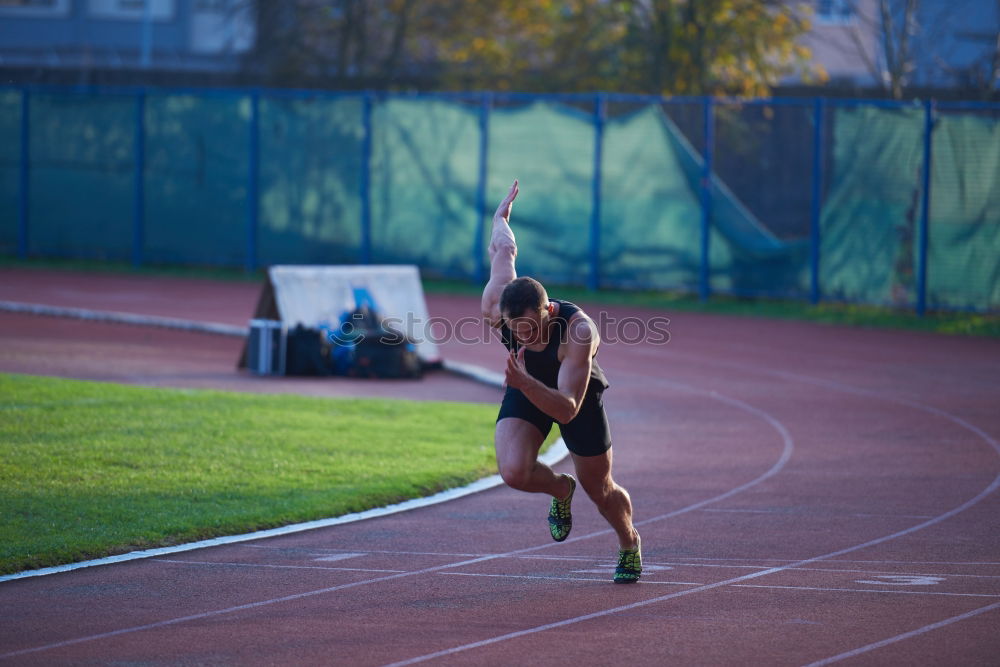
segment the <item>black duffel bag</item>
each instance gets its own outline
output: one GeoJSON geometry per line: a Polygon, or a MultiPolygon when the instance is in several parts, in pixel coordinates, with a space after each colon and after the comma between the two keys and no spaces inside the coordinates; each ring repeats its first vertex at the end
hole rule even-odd
{"type": "Polygon", "coordinates": [[[401,333],[380,327],[366,332],[354,342],[353,362],[347,374],[356,377],[414,379],[422,377],[422,364],[416,350],[416,345],[401,333]]]}
{"type": "Polygon", "coordinates": [[[286,374],[293,376],[327,376],[333,374],[333,370],[329,355],[329,343],[325,341],[323,333],[318,329],[309,328],[299,324],[287,334],[286,374]]]}

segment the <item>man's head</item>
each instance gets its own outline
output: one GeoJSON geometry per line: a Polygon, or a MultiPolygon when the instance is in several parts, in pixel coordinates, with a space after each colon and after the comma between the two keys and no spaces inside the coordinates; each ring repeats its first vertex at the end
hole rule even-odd
{"type": "Polygon", "coordinates": [[[523,345],[537,344],[543,340],[543,334],[550,315],[550,306],[547,294],[543,286],[537,281],[529,277],[519,277],[507,284],[500,298],[500,311],[515,339],[523,345]]]}

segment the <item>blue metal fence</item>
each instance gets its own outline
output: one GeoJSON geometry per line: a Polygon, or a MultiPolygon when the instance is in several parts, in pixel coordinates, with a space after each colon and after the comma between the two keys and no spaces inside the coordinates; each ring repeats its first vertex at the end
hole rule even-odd
{"type": "MultiPolygon", "coordinates": [[[[851,168],[844,155],[850,151],[836,131],[850,123],[864,123],[850,114],[858,109],[898,114],[901,126],[916,109],[923,115],[918,184],[913,184],[920,197],[914,214],[907,213],[899,228],[884,255],[894,255],[897,267],[872,272],[895,276],[873,293],[901,294],[921,316],[929,307],[992,310],[1000,307],[1000,288],[994,284],[981,285],[975,297],[928,298],[932,205],[939,193],[932,193],[935,170],[934,133],[940,112],[985,114],[984,137],[1000,138],[990,123],[1000,126],[1000,104],[987,104],[828,99],[754,99],[675,98],[606,94],[584,95],[532,95],[505,93],[402,95],[370,92],[348,93],[252,89],[208,90],[121,88],[9,87],[0,89],[7,102],[0,113],[18,113],[19,164],[2,166],[17,173],[17,191],[0,194],[16,200],[17,217],[2,224],[16,227],[16,247],[4,250],[25,257],[48,254],[75,254],[72,248],[50,252],[33,233],[33,204],[40,193],[33,190],[33,141],[43,141],[33,124],[35,97],[98,99],[130,97],[134,100],[134,126],[130,129],[133,172],[131,262],[137,266],[150,261],[148,230],[150,212],[148,134],[150,97],[219,98],[236,101],[247,130],[245,147],[229,147],[245,153],[245,183],[242,201],[245,208],[245,247],[226,256],[240,256],[248,273],[260,265],[262,177],[262,155],[262,101],[294,100],[305,103],[349,99],[359,100],[361,112],[356,125],[345,126],[344,133],[360,132],[360,154],[349,157],[357,163],[358,243],[353,260],[365,264],[386,253],[373,233],[373,177],[376,160],[389,161],[393,148],[381,143],[376,153],[375,138],[381,129],[374,114],[389,101],[444,102],[468,111],[479,135],[474,147],[463,144],[455,150],[475,150],[475,189],[467,223],[473,246],[468,268],[457,270],[433,266],[433,262],[421,262],[427,270],[483,281],[488,271],[485,260],[486,229],[496,194],[490,180],[509,177],[491,173],[491,162],[505,147],[492,145],[493,119],[502,106],[528,108],[537,104],[557,105],[560,110],[589,108],[589,119],[567,113],[567,122],[589,122],[593,132],[585,254],[575,259],[588,264],[583,282],[591,288],[619,285],[691,289],[707,300],[714,291],[755,296],[783,294],[805,299],[814,304],[826,299],[896,303],[900,300],[871,297],[866,290],[850,288],[852,268],[844,268],[833,281],[823,267],[831,251],[840,249],[823,237],[825,226],[851,224],[838,219],[827,191],[832,173],[847,173],[851,168]],[[680,279],[675,283],[631,277],[627,270],[605,271],[609,222],[605,179],[608,168],[607,133],[611,121],[629,121],[628,114],[609,115],[609,105],[631,110],[656,109],[675,144],[680,172],[690,173],[692,196],[698,208],[695,285],[680,279]],[[740,193],[730,188],[722,170],[758,170],[757,183],[778,172],[782,154],[801,162],[809,172],[794,175],[804,184],[784,193],[778,188],[771,195],[794,194],[795,201],[806,203],[803,212],[790,217],[802,219],[809,238],[788,240],[768,228],[764,208],[746,204],[754,195],[753,179],[746,180],[740,193]],[[795,128],[761,137],[753,128],[775,129],[774,113],[783,108],[798,110],[795,128]],[[783,261],[786,278],[769,283],[767,279],[783,261]],[[766,163],[747,163],[741,156],[767,153],[766,163]],[[798,240],[805,250],[801,272],[795,259],[798,240]],[[788,135],[808,139],[785,150],[788,135]],[[720,149],[728,160],[728,167],[715,161],[720,149]],[[727,139],[721,138],[719,122],[726,122],[727,139]],[[827,288],[824,281],[849,287],[827,288]],[[700,120],[689,111],[700,109],[700,120]],[[836,128],[831,117],[840,113],[836,128]],[[717,246],[725,238],[726,248],[717,246]]],[[[379,216],[383,216],[395,194],[386,190],[399,180],[379,166],[379,216]]],[[[859,196],[856,206],[879,212],[881,204],[859,196]]],[[[627,242],[625,253],[647,250],[640,239],[627,242]]],[[[991,227],[1000,225],[1000,215],[974,223],[991,227]]],[[[654,216],[659,214],[653,194],[647,209],[654,216]]],[[[432,183],[434,168],[427,166],[423,182],[432,183]]],[[[191,229],[186,243],[198,244],[197,230],[191,229]]],[[[995,184],[1000,173],[977,174],[995,184]]],[[[850,266],[849,250],[838,264],[850,266]]],[[[653,185],[659,176],[649,172],[648,178],[653,185]]],[[[338,220],[336,224],[350,226],[350,220],[338,220]]],[[[695,221],[683,218],[683,225],[694,225],[695,221]]],[[[551,227],[551,234],[569,228],[551,227]]],[[[987,279],[1000,271],[986,270],[987,279]]],[[[665,253],[662,262],[676,261],[665,253]]],[[[859,227],[858,233],[868,233],[871,229],[859,227]]],[[[574,235],[584,228],[572,227],[574,235]]],[[[553,280],[563,277],[554,271],[553,280]]]]}

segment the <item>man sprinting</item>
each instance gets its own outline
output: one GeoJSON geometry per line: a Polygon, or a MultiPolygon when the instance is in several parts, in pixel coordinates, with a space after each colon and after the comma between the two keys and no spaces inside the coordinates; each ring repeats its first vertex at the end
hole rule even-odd
{"type": "Polygon", "coordinates": [[[526,492],[551,494],[552,498],[548,518],[551,537],[559,543],[567,538],[572,527],[571,504],[578,480],[571,475],[559,474],[537,460],[538,452],[554,421],[559,423],[562,437],[571,453],[579,483],[618,535],[619,553],[614,583],[637,583],[641,573],[640,538],[632,523],[632,504],[628,493],[611,478],[611,438],[601,396],[609,383],[594,359],[601,341],[595,324],[580,308],[569,302],[549,298],[543,286],[531,277],[517,277],[515,266],[517,247],[508,219],[519,188],[516,180],[494,214],[489,249],[491,273],[482,297],[482,312],[490,326],[500,330],[501,337],[510,352],[506,369],[506,390],[496,423],[495,448],[500,475],[508,486],[526,492]]]}

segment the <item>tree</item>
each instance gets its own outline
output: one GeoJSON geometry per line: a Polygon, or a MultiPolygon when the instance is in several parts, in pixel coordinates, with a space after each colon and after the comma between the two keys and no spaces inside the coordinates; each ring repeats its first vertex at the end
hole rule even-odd
{"type": "Polygon", "coordinates": [[[801,72],[808,78],[812,73],[808,64],[809,51],[794,42],[810,26],[806,10],[782,0],[634,0],[628,3],[630,9],[627,35],[624,45],[632,87],[646,93],[766,95],[783,75],[801,72]]]}
{"type": "MultiPolygon", "coordinates": [[[[955,32],[953,45],[973,46],[981,50],[979,57],[963,65],[952,65],[947,57],[948,53],[935,53],[934,60],[938,68],[951,78],[956,85],[981,98],[987,100],[997,96],[997,88],[1000,83],[1000,0],[995,0],[993,11],[993,23],[985,21],[973,27],[966,23],[967,29],[955,32]]],[[[982,12],[985,8],[980,4],[979,8],[982,12]]]]}
{"type": "Polygon", "coordinates": [[[257,47],[251,56],[249,66],[264,83],[281,86],[387,87],[400,78],[412,74],[412,69],[407,69],[406,43],[411,31],[418,0],[243,0],[242,9],[249,5],[256,16],[258,31],[257,47]]]}
{"type": "Polygon", "coordinates": [[[514,87],[522,90],[577,91],[598,90],[661,94],[694,94],[725,93],[741,95],[764,95],[784,75],[799,71],[809,76],[808,50],[796,45],[795,39],[810,27],[805,10],[783,0],[575,0],[526,2],[522,0],[498,0],[492,3],[462,3],[464,11],[441,13],[443,23],[427,33],[440,35],[439,54],[452,73],[462,72],[461,82],[488,88],[514,87]]]}
{"type": "Polygon", "coordinates": [[[575,92],[587,90],[614,90],[618,75],[617,52],[625,35],[621,3],[604,0],[495,0],[489,3],[472,3],[459,0],[424,0],[423,4],[434,7],[434,11],[425,11],[418,33],[440,75],[438,80],[443,87],[454,89],[487,89],[558,92],[575,92]]]}
{"type": "Polygon", "coordinates": [[[878,0],[873,12],[868,10],[867,4],[855,0],[849,3],[855,18],[850,34],[855,48],[875,82],[894,99],[901,99],[915,66],[914,45],[920,30],[918,19],[919,0],[878,0]],[[867,48],[864,41],[866,35],[875,35],[875,49],[867,48]]]}
{"type": "Polygon", "coordinates": [[[805,13],[792,7],[787,0],[499,0],[483,3],[461,0],[243,0],[255,6],[260,34],[256,54],[258,71],[279,85],[316,85],[389,87],[416,84],[423,88],[473,90],[477,89],[570,92],[605,90],[658,94],[710,94],[763,95],[784,75],[799,70],[808,73],[808,52],[794,42],[809,25],[805,13]]]}

